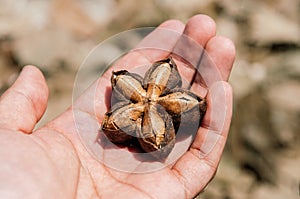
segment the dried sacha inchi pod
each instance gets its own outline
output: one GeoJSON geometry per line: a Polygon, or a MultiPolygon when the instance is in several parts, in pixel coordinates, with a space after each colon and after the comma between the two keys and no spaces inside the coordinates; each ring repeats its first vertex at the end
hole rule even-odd
{"type": "Polygon", "coordinates": [[[158,158],[166,158],[175,145],[175,139],[178,129],[188,129],[193,125],[197,130],[205,113],[207,104],[205,99],[198,96],[188,90],[181,88],[182,84],[182,80],[175,63],[171,57],[167,59],[155,62],[146,73],[144,79],[137,74],[122,70],[112,73],[111,81],[112,87],[112,109],[105,113],[101,128],[110,141],[117,143],[122,143],[129,142],[134,139],[137,139],[142,149],[146,152],[152,152],[156,151],[155,156],[158,158]]]}

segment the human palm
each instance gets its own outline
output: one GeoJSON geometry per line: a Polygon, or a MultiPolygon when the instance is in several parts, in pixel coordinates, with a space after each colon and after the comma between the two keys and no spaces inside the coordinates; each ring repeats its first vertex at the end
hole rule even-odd
{"type": "MultiPolygon", "coordinates": [[[[190,148],[171,166],[167,166],[157,171],[145,173],[131,173],[114,170],[97,160],[88,152],[78,136],[76,129],[80,125],[86,128],[95,128],[90,123],[96,121],[100,122],[107,109],[104,103],[99,103],[96,108],[98,116],[94,117],[94,110],[89,99],[95,90],[93,86],[74,102],[73,106],[40,129],[34,130],[35,125],[42,116],[47,106],[48,90],[45,80],[39,70],[31,66],[25,67],[16,82],[0,97],[0,180],[0,196],[10,198],[90,198],[94,197],[105,198],[191,198],[204,189],[215,173],[225,144],[230,125],[232,110],[232,93],[230,85],[226,82],[229,76],[235,55],[234,47],[231,41],[222,37],[215,36],[216,27],[213,21],[208,16],[198,15],[190,19],[186,25],[174,20],[164,22],[159,27],[187,35],[205,49],[211,60],[217,67],[222,81],[217,82],[211,81],[212,86],[208,92],[208,109],[200,128],[190,148]],[[85,118],[81,124],[76,124],[74,120],[74,111],[85,118]],[[214,142],[213,146],[205,143],[210,143],[214,142]],[[223,114],[216,114],[223,110],[223,114]]],[[[118,66],[131,66],[150,63],[168,56],[167,52],[157,52],[149,49],[141,52],[131,51],[117,62],[118,66]]],[[[110,71],[107,71],[95,86],[99,86],[99,91],[110,86],[110,71]]],[[[150,42],[158,39],[157,31],[153,31],[144,41],[150,42]]],[[[201,93],[201,79],[198,83],[193,84],[191,88],[194,92],[201,93]]],[[[176,47],[178,38],[173,38],[169,43],[169,47],[176,47]]],[[[183,76],[189,78],[188,70],[182,70],[183,76]]],[[[179,68],[186,64],[177,59],[179,68]]],[[[104,97],[104,93],[99,92],[96,97],[104,97]]],[[[210,74],[212,78],[215,74],[210,74]]]]}

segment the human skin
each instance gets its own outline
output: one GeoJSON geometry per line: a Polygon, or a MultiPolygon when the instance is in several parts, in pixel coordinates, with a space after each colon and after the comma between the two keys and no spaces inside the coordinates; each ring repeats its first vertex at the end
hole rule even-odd
{"type": "MultiPolygon", "coordinates": [[[[147,198],[192,198],[204,189],[211,180],[216,172],[228,134],[232,113],[232,87],[227,83],[235,57],[235,49],[233,44],[229,39],[216,35],[216,23],[206,15],[195,15],[185,24],[176,20],[170,20],[162,23],[159,27],[185,34],[204,47],[211,60],[219,70],[222,81],[219,82],[208,91],[208,104],[214,96],[220,95],[220,89],[223,93],[223,102],[213,102],[219,105],[225,110],[224,117],[221,124],[218,118],[210,117],[213,113],[219,111],[208,106],[207,112],[196,136],[188,151],[183,154],[172,167],[166,167],[154,172],[141,174],[121,172],[110,168],[103,164],[88,152],[78,136],[73,115],[74,110],[79,112],[86,113],[87,117],[94,117],[86,97],[91,94],[92,90],[87,90],[70,108],[41,128],[34,130],[37,123],[43,115],[46,109],[49,92],[46,82],[41,72],[35,66],[25,66],[15,83],[0,97],[0,198],[147,198]],[[216,142],[211,150],[203,151],[202,148],[205,138],[217,137],[216,142]]],[[[127,63],[126,67],[136,64],[147,63],[166,57],[166,54],[147,50],[142,53],[130,52],[119,60],[117,64],[127,63]]],[[[106,73],[100,81],[102,87],[110,84],[109,79],[110,73],[106,73]]],[[[97,118],[92,118],[101,122],[101,118],[106,111],[99,104],[97,118]]],[[[158,38],[154,30],[147,38],[147,41],[158,38]]],[[[197,92],[197,85],[193,85],[191,89],[197,92]]],[[[176,46],[176,38],[170,45],[176,46]]]]}

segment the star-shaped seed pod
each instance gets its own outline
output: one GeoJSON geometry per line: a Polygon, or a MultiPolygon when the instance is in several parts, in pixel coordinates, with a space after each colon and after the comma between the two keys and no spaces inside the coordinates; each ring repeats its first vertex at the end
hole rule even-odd
{"type": "MultiPolygon", "coordinates": [[[[206,100],[200,97],[188,90],[181,88],[182,84],[182,80],[175,63],[171,57],[167,59],[155,62],[146,73],[144,78],[137,74],[122,70],[112,73],[111,81],[112,87],[112,109],[105,113],[101,128],[109,140],[115,143],[124,143],[137,138],[142,149],[146,152],[150,152],[157,151],[156,158],[166,158],[175,145],[175,137],[179,129],[189,130],[191,126],[196,126],[197,131],[206,110],[206,100]]],[[[186,132],[191,134],[196,132],[186,132]]]]}

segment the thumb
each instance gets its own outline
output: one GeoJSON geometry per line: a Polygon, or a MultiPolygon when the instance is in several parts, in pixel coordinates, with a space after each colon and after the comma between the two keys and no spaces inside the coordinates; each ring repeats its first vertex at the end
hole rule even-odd
{"type": "Polygon", "coordinates": [[[31,133],[35,125],[42,116],[46,108],[49,94],[48,88],[44,77],[40,70],[33,66],[25,66],[19,76],[12,86],[0,97],[0,128],[2,128],[21,131],[25,133],[31,133]]]}

